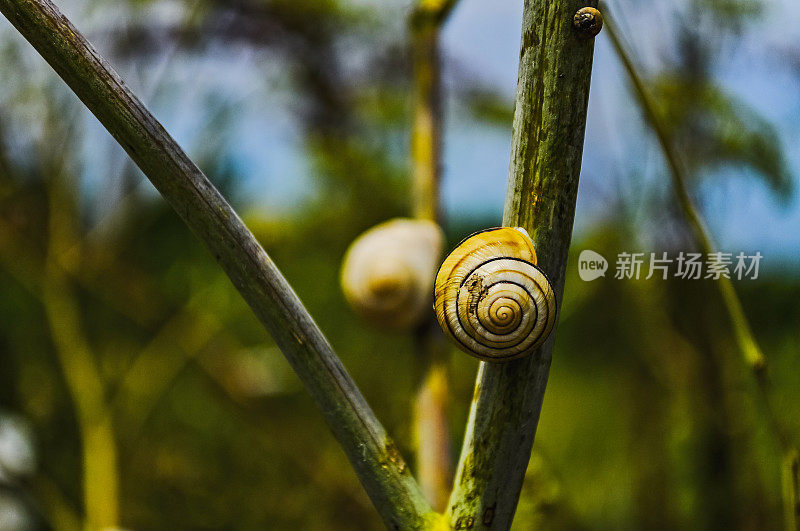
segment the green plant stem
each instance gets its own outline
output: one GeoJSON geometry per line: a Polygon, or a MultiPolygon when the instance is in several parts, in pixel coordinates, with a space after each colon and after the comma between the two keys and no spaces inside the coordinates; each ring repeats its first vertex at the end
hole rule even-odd
{"type": "MultiPolygon", "coordinates": [[[[770,400],[769,383],[765,357],[757,343],[731,280],[723,276],[716,282],[733,328],[735,339],[744,362],[754,375],[758,389],[757,393],[766,413],[766,422],[779,443],[784,463],[784,502],[787,529],[800,530],[800,502],[798,490],[797,450],[770,400]]],[[[708,254],[715,252],[715,246],[703,218],[691,199],[684,170],[670,137],[656,110],[655,105],[612,20],[607,15],[605,26],[613,47],[623,67],[634,90],[634,94],[647,122],[655,134],[668,166],[670,178],[681,209],[693,233],[696,243],[702,252],[708,254]]]]}
{"type": "MultiPolygon", "coordinates": [[[[533,239],[541,268],[549,277],[560,304],[575,210],[582,153],[594,41],[580,36],[573,26],[573,17],[578,10],[593,2],[565,0],[526,0],[524,4],[521,52],[513,130],[510,172],[503,225],[525,227],[533,239]]],[[[448,511],[451,525],[456,528],[507,529],[511,525],[529,459],[547,381],[555,334],[529,357],[507,363],[481,363],[479,370],[467,429],[448,511]]]]}
{"type": "Polygon", "coordinates": [[[184,307],[160,328],[148,345],[139,352],[118,382],[117,389],[112,402],[112,409],[116,412],[124,412],[125,426],[131,438],[139,437],[148,418],[181,371],[221,330],[222,324],[217,317],[201,310],[202,301],[212,290],[204,290],[191,297],[184,307]]]}
{"type": "Polygon", "coordinates": [[[413,69],[413,120],[411,144],[411,157],[413,168],[413,202],[414,216],[418,219],[437,221],[441,219],[439,192],[441,172],[442,117],[441,100],[441,61],[439,47],[439,36],[441,27],[450,11],[455,6],[455,1],[439,2],[421,0],[412,12],[409,23],[410,28],[413,69]]]}
{"type": "MultiPolygon", "coordinates": [[[[409,24],[413,69],[413,120],[411,146],[411,158],[413,169],[413,209],[415,218],[441,223],[442,217],[440,197],[442,128],[441,59],[439,45],[441,28],[458,0],[438,1],[420,0],[411,14],[409,24]]],[[[414,405],[414,417],[417,475],[426,498],[436,511],[445,511],[452,480],[452,453],[448,420],[449,385],[447,375],[447,350],[442,344],[444,338],[430,314],[416,330],[416,346],[417,356],[424,368],[423,374],[414,405]]]]}
{"type": "Polygon", "coordinates": [[[791,450],[784,455],[782,476],[783,486],[785,521],[785,528],[788,530],[796,530],[800,529],[800,458],[797,450],[791,450]]]}
{"type": "MultiPolygon", "coordinates": [[[[645,116],[656,136],[669,168],[669,175],[681,209],[693,233],[698,246],[703,253],[709,254],[715,252],[715,246],[706,225],[694,204],[689,193],[683,168],[666,130],[661,123],[652,100],[645,88],[644,84],[623,44],[620,40],[613,21],[606,17],[606,28],[613,47],[626,72],[634,90],[634,94],[645,116]]],[[[727,311],[732,322],[737,343],[746,362],[755,372],[765,369],[765,357],[756,342],[731,280],[723,275],[717,283],[727,311]]]]}
{"type": "Polygon", "coordinates": [[[419,528],[431,522],[431,510],[395,445],[387,435],[326,339],[275,265],[237,215],[208,179],[80,33],[49,0],[0,0],[0,10],[55,70],[126,151],[162,195],[200,239],[204,242],[276,342],[319,406],[327,423],[343,448],[366,490],[389,528],[419,528]]]}
{"type": "Polygon", "coordinates": [[[72,234],[73,220],[70,213],[71,203],[58,174],[48,182],[49,200],[49,237],[44,279],[42,283],[41,297],[57,356],[68,391],[74,404],[81,441],[83,472],[83,488],[85,517],[84,526],[87,530],[113,528],[119,526],[118,503],[119,479],[116,444],[111,416],[106,403],[104,384],[81,326],[79,309],[75,293],[58,263],[60,258],[73,242],[72,234]]]}
{"type": "Polygon", "coordinates": [[[51,478],[45,475],[40,471],[32,478],[30,488],[31,493],[41,506],[42,514],[50,528],[59,531],[78,531],[82,529],[81,517],[77,509],[72,506],[70,502],[56,482],[51,478]]]}
{"type": "Polygon", "coordinates": [[[417,473],[422,490],[434,509],[443,512],[446,507],[452,483],[453,470],[451,436],[449,427],[450,395],[447,361],[450,350],[438,328],[434,323],[429,323],[428,330],[421,330],[417,335],[417,351],[423,366],[423,373],[414,404],[414,435],[416,451],[417,473]]]}
{"type": "MultiPolygon", "coordinates": [[[[59,363],[64,375],[66,387],[74,403],[81,444],[83,471],[83,497],[86,528],[107,527],[117,520],[117,451],[110,414],[104,400],[102,383],[77,316],[78,312],[68,274],[52,255],[47,257],[45,268],[25,254],[25,250],[20,248],[8,253],[0,253],[0,262],[7,273],[41,302],[44,308],[59,363]]],[[[42,489],[34,489],[47,499],[47,513],[64,529],[80,528],[79,516],[71,512],[62,499],[49,499],[57,493],[55,482],[41,483],[42,489]]]]}

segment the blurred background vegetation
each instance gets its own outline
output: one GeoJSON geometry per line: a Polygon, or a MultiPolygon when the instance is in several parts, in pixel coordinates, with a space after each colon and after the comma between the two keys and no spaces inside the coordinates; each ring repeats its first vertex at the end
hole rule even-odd
{"type": "MultiPolygon", "coordinates": [[[[382,525],[347,462],[295,375],[217,265],[100,126],[5,20],[0,30],[0,210],[0,529],[80,528],[85,511],[118,511],[122,526],[143,529],[375,529],[382,525]],[[86,508],[82,486],[87,473],[99,479],[100,507],[86,508]]],[[[406,21],[409,3],[359,0],[64,0],[59,6],[102,52],[240,212],[313,314],[400,448],[413,461],[412,405],[422,369],[410,336],[377,332],[351,315],[338,286],[340,262],[348,243],[371,225],[409,212],[410,59],[406,21]]],[[[717,290],[710,281],[579,279],[574,259],[569,268],[551,376],[516,522],[516,528],[778,528],[782,525],[780,449],[736,345],[717,290]]],[[[800,441],[800,203],[797,199],[800,33],[784,20],[792,1],[615,0],[604,7],[615,19],[691,175],[690,185],[723,251],[764,253],[760,277],[735,283],[757,338],[769,361],[770,399],[794,441],[800,441]]],[[[444,34],[445,145],[443,202],[450,245],[478,228],[499,224],[505,188],[522,2],[461,0],[444,34]]],[[[620,252],[690,251],[696,249],[671,192],[664,160],[603,33],[598,38],[573,254],[588,247],[612,259],[620,252]]],[[[477,362],[454,350],[449,362],[451,431],[456,449],[461,443],[477,362]]]]}

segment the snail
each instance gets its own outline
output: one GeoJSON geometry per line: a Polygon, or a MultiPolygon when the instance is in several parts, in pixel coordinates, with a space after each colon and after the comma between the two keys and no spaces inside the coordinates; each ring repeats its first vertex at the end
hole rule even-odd
{"type": "Polygon", "coordinates": [[[603,26],[603,16],[596,8],[590,7],[584,7],[576,12],[573,19],[573,25],[584,38],[590,39],[599,34],[603,26]]]}
{"type": "Polygon", "coordinates": [[[547,339],[555,324],[557,308],[554,291],[547,277],[536,265],[537,260],[532,241],[524,228],[489,228],[467,238],[445,259],[436,276],[434,292],[434,307],[437,319],[444,332],[464,351],[484,361],[499,362],[520,358],[530,354],[547,339]]]}
{"type": "Polygon", "coordinates": [[[346,252],[341,273],[341,283],[346,299],[355,312],[378,326],[396,329],[408,328],[419,323],[425,312],[430,311],[432,287],[437,265],[442,255],[444,238],[441,228],[433,221],[398,218],[380,224],[368,230],[355,240],[346,252]]]}

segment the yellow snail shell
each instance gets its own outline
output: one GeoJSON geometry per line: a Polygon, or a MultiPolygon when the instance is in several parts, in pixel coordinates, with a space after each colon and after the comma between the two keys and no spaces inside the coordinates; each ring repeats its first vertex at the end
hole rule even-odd
{"type": "Polygon", "coordinates": [[[442,329],[464,351],[485,361],[498,362],[519,358],[530,354],[547,339],[555,324],[557,307],[553,288],[545,275],[536,265],[536,255],[530,238],[524,228],[495,228],[476,233],[465,240],[445,259],[436,277],[434,294],[436,315],[442,329]]]}
{"type": "Polygon", "coordinates": [[[341,275],[341,284],[348,303],[359,314],[379,326],[390,328],[407,328],[419,323],[420,319],[431,308],[431,294],[436,268],[442,255],[444,238],[441,228],[432,221],[398,218],[380,224],[366,231],[352,243],[345,255],[341,275]]]}

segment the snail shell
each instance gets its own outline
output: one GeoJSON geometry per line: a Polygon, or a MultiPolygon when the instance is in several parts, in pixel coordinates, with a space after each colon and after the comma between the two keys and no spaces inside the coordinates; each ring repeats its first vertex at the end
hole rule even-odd
{"type": "Polygon", "coordinates": [[[600,11],[592,7],[585,7],[576,12],[573,20],[573,24],[584,38],[592,38],[599,34],[603,26],[603,17],[600,11]]]}
{"type": "Polygon", "coordinates": [[[519,358],[530,354],[547,339],[555,324],[557,308],[554,292],[548,279],[536,265],[536,254],[529,236],[523,228],[495,228],[476,233],[465,240],[445,259],[436,277],[434,294],[436,315],[442,329],[464,351],[485,361],[499,362],[519,358]]]}
{"type": "Polygon", "coordinates": [[[345,255],[341,275],[341,283],[346,299],[355,312],[379,326],[390,328],[407,328],[417,324],[425,313],[430,310],[432,287],[437,265],[442,255],[444,238],[441,228],[433,221],[398,218],[378,225],[365,232],[352,243],[345,255]]]}

